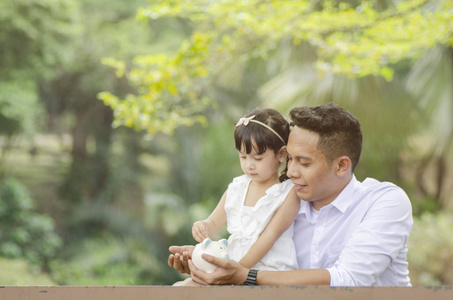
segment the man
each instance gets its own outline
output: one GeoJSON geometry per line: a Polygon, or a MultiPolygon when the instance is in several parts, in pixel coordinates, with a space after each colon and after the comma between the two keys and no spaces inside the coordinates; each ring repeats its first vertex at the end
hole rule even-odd
{"type": "Polygon", "coordinates": [[[362,148],[362,135],[359,122],[351,113],[333,103],[312,107],[300,107],[292,109],[290,114],[294,127],[290,134],[287,148],[289,159],[287,174],[294,184],[294,189],[301,200],[301,206],[295,221],[295,233],[293,237],[296,247],[299,270],[287,271],[259,271],[245,268],[236,262],[204,255],[204,259],[218,266],[214,273],[208,274],[196,269],[189,258],[193,246],[170,247],[170,251],[176,254],[169,257],[169,265],[182,272],[191,273],[194,281],[201,284],[316,285],[345,286],[410,286],[406,259],[407,251],[407,242],[413,226],[411,203],[409,199],[402,189],[392,184],[368,178],[361,183],[356,179],[353,172],[359,160],[362,148]]]}

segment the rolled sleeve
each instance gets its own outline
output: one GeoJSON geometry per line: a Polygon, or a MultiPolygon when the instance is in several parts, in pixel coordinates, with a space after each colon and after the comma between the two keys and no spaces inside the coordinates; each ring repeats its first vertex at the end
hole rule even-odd
{"type": "Polygon", "coordinates": [[[330,282],[330,286],[334,287],[337,286],[356,286],[356,285],[353,279],[350,275],[346,270],[342,269],[337,265],[333,266],[335,267],[327,268],[327,270],[330,274],[331,281],[330,282]]]}

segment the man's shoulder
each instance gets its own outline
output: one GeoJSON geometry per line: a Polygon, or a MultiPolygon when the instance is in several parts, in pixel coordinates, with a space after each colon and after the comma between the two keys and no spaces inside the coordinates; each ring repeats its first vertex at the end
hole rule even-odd
{"type": "Polygon", "coordinates": [[[385,181],[378,181],[377,179],[371,178],[370,179],[369,177],[364,180],[358,184],[358,189],[359,191],[368,192],[373,192],[380,191],[384,192],[392,190],[397,190],[405,192],[401,188],[393,183],[385,181]]]}
{"type": "Polygon", "coordinates": [[[396,203],[401,203],[401,202],[410,204],[410,200],[408,196],[402,188],[398,186],[393,183],[384,181],[379,181],[373,178],[366,178],[363,182],[359,183],[356,196],[367,200],[370,202],[389,201],[396,203]]]}

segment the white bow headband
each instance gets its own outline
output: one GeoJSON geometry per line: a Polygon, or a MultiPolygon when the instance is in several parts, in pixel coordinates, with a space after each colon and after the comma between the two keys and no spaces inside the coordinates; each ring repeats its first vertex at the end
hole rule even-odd
{"type": "Polygon", "coordinates": [[[269,126],[257,120],[254,120],[255,115],[252,115],[254,116],[240,118],[236,125],[236,127],[240,126],[241,125],[247,126],[249,123],[250,122],[256,123],[261,125],[265,127],[271,131],[286,145],[286,144],[283,138],[273,129],[269,126]]]}

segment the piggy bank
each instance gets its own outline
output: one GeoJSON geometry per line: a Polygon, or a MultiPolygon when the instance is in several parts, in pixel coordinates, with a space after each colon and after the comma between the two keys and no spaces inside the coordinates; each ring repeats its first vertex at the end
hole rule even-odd
{"type": "Polygon", "coordinates": [[[208,273],[214,272],[217,267],[213,264],[209,263],[200,256],[205,253],[214,256],[221,258],[229,258],[228,249],[227,250],[228,242],[225,238],[218,241],[213,241],[209,238],[206,238],[204,241],[196,245],[192,254],[192,262],[198,269],[208,273]]]}

